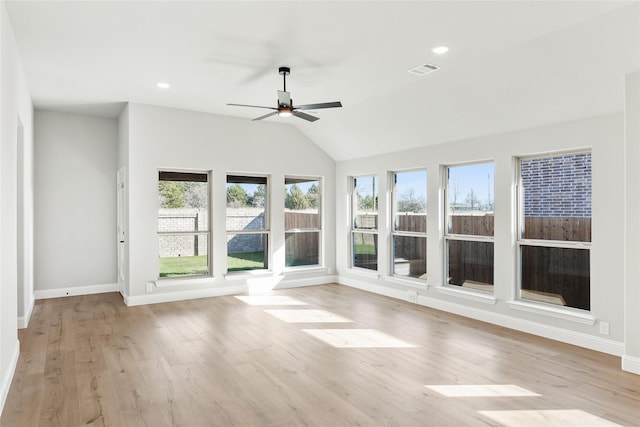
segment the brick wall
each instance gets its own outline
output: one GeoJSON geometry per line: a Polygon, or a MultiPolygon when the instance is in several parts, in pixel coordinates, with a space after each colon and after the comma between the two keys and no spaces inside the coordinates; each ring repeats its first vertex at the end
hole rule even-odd
{"type": "MultiPolygon", "coordinates": [[[[261,230],[265,228],[265,223],[264,208],[256,208],[246,207],[244,208],[227,208],[226,223],[226,231],[241,230],[245,231],[250,230],[261,230]]],[[[238,253],[260,252],[264,250],[267,239],[265,234],[253,234],[249,235],[243,234],[238,234],[234,235],[228,234],[227,241],[227,250],[229,254],[238,253]]]]}
{"type": "Polygon", "coordinates": [[[581,153],[550,157],[521,160],[521,174],[524,191],[524,216],[549,217],[591,217],[591,153],[581,153]]]}
{"type": "MultiPolygon", "coordinates": [[[[208,230],[208,214],[207,210],[192,209],[160,209],[158,217],[158,231],[164,232],[208,230]]],[[[176,256],[183,256],[206,255],[208,250],[207,236],[180,236],[164,235],[159,237],[159,254],[161,257],[176,256]]]]}

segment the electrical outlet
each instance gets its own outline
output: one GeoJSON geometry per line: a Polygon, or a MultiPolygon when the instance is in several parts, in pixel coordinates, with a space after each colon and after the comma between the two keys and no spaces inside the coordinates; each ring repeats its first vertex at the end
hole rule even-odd
{"type": "Polygon", "coordinates": [[[147,282],[146,285],[146,292],[148,293],[152,292],[153,288],[153,285],[155,285],[151,282],[147,282]]]}
{"type": "Polygon", "coordinates": [[[599,330],[600,334],[605,335],[609,335],[610,331],[610,327],[609,322],[604,321],[600,321],[599,324],[599,330]]]}
{"type": "Polygon", "coordinates": [[[417,303],[418,294],[417,291],[413,290],[409,290],[407,293],[407,300],[408,302],[417,303]]]}

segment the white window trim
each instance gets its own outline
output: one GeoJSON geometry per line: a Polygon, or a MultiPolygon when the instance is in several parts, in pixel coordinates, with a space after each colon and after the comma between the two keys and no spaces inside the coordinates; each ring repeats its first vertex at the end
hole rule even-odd
{"type": "MultiPolygon", "coordinates": [[[[267,268],[251,270],[228,271],[228,259],[227,260],[225,278],[240,278],[240,276],[272,275],[272,240],[270,222],[271,216],[270,212],[271,204],[271,179],[270,175],[239,173],[232,173],[230,172],[225,174],[225,189],[228,182],[228,176],[241,176],[248,177],[265,178],[266,182],[265,197],[264,218],[265,228],[253,230],[226,230],[225,236],[227,237],[231,234],[267,234],[267,268]]],[[[226,206],[225,201],[225,222],[227,217],[226,206]]],[[[228,246],[226,250],[228,258],[228,246]]]]}
{"type": "Polygon", "coordinates": [[[519,299],[514,301],[507,301],[508,306],[512,309],[522,311],[538,314],[570,321],[588,325],[594,325],[596,320],[588,311],[569,307],[557,306],[531,300],[521,300],[519,299]]]}
{"type": "Polygon", "coordinates": [[[318,264],[284,267],[284,271],[287,272],[300,271],[325,268],[324,253],[324,216],[323,212],[324,206],[324,186],[322,177],[308,176],[286,175],[285,178],[285,187],[287,178],[294,179],[307,179],[310,181],[318,181],[319,197],[319,202],[318,211],[319,219],[318,223],[320,228],[310,229],[284,229],[285,237],[287,233],[304,233],[317,232],[319,233],[318,242],[318,264]]]}
{"type": "MultiPolygon", "coordinates": [[[[408,172],[425,172],[425,177],[429,176],[426,168],[414,169],[390,172],[388,178],[393,185],[391,190],[390,217],[389,254],[389,270],[390,274],[386,277],[392,281],[419,286],[422,290],[427,284],[427,279],[423,279],[394,274],[395,266],[394,237],[416,237],[425,239],[425,245],[428,245],[428,238],[427,229],[425,223],[425,232],[420,232],[400,231],[395,229],[395,224],[397,209],[396,174],[408,172]]],[[[427,260],[425,256],[425,270],[428,277],[427,260]]],[[[428,183],[426,183],[425,194],[428,189],[428,183]]],[[[427,203],[426,210],[428,207],[428,198],[427,203]]]]}
{"type": "MultiPolygon", "coordinates": [[[[442,285],[436,287],[437,291],[443,293],[468,299],[495,304],[496,300],[494,296],[495,289],[491,292],[469,288],[460,289],[463,286],[452,285],[448,284],[448,243],[450,240],[463,241],[472,241],[479,242],[494,243],[494,252],[495,250],[495,236],[470,235],[449,233],[449,217],[448,213],[449,207],[449,179],[448,172],[449,168],[491,163],[495,166],[494,160],[482,160],[484,161],[471,162],[459,164],[450,164],[442,166],[443,190],[443,206],[444,210],[443,215],[443,251],[444,259],[442,260],[443,270],[443,281],[442,285]]],[[[494,206],[495,204],[495,177],[494,179],[494,206]]],[[[494,268],[495,266],[495,251],[494,253],[494,268]]],[[[495,279],[495,268],[494,270],[494,281],[495,279]]]]}
{"type": "Polygon", "coordinates": [[[362,272],[367,276],[372,276],[380,277],[379,269],[380,261],[378,247],[376,248],[377,266],[376,270],[373,270],[360,267],[354,266],[354,257],[355,255],[353,251],[354,245],[354,233],[359,233],[376,235],[378,240],[378,246],[380,236],[379,229],[380,225],[379,216],[379,203],[376,207],[376,213],[378,214],[377,229],[363,229],[355,228],[355,215],[357,203],[356,180],[365,177],[372,177],[378,180],[378,202],[380,197],[379,194],[380,183],[377,174],[363,174],[365,175],[351,176],[349,178],[349,198],[350,202],[349,217],[350,224],[349,227],[349,251],[348,251],[350,258],[348,269],[358,273],[362,272]]]}
{"type": "Polygon", "coordinates": [[[207,174],[207,231],[202,230],[190,232],[183,231],[167,232],[156,231],[158,239],[158,249],[160,236],[176,236],[183,235],[188,236],[207,235],[207,264],[208,274],[199,274],[168,277],[159,277],[160,271],[159,261],[157,266],[158,276],[154,282],[156,287],[173,286],[192,284],[198,281],[212,281],[214,278],[213,274],[212,231],[212,217],[211,213],[212,187],[212,172],[210,171],[173,169],[169,168],[161,168],[156,172],[174,172],[190,174],[207,174]]]}
{"type": "Polygon", "coordinates": [[[565,241],[521,238],[524,230],[524,194],[522,190],[521,165],[521,160],[549,158],[566,155],[591,153],[591,149],[580,149],[578,150],[566,150],[535,155],[522,156],[516,158],[516,218],[516,285],[514,300],[506,302],[513,309],[536,313],[590,325],[595,324],[595,318],[589,314],[592,311],[565,306],[557,306],[543,302],[521,298],[522,280],[522,272],[521,251],[523,246],[546,247],[569,249],[581,249],[588,250],[591,257],[592,242],[580,241],[565,241]]]}
{"type": "Polygon", "coordinates": [[[496,304],[497,300],[493,293],[485,292],[487,291],[474,290],[470,288],[463,288],[462,286],[450,285],[443,285],[435,288],[438,293],[454,296],[460,298],[469,300],[493,305],[496,304]]]}

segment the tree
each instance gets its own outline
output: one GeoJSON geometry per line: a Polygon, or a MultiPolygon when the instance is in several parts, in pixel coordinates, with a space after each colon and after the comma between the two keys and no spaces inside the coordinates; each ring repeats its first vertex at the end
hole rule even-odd
{"type": "Polygon", "coordinates": [[[170,181],[163,181],[165,180],[159,182],[158,188],[159,192],[159,200],[161,208],[180,208],[184,207],[184,196],[186,188],[184,182],[170,181]]]}
{"type": "Polygon", "coordinates": [[[425,211],[426,207],[426,201],[424,198],[420,198],[416,197],[414,190],[411,188],[399,196],[398,205],[398,212],[404,212],[421,213],[425,211]]]}
{"type": "Polygon", "coordinates": [[[453,181],[451,188],[451,195],[452,207],[457,207],[458,201],[460,196],[461,188],[458,179],[454,178],[453,181]]]}
{"type": "Polygon", "coordinates": [[[470,210],[474,210],[477,206],[479,209],[480,205],[480,201],[476,195],[473,189],[470,189],[468,193],[467,194],[465,201],[466,205],[472,209],[470,210]]]}
{"type": "Polygon", "coordinates": [[[306,198],[307,198],[309,207],[314,208],[318,208],[319,202],[319,189],[318,187],[315,183],[311,185],[307,191],[306,198]]]}
{"type": "Polygon", "coordinates": [[[227,188],[227,207],[237,208],[247,206],[248,196],[244,188],[240,184],[236,183],[227,188]]]}
{"type": "Polygon", "coordinates": [[[307,198],[297,184],[293,184],[290,188],[285,197],[285,208],[296,210],[303,210],[309,208],[309,203],[307,198]]]}
{"type": "Polygon", "coordinates": [[[369,195],[363,196],[359,193],[357,194],[358,204],[358,209],[362,211],[372,211],[377,210],[377,203],[378,201],[376,196],[374,199],[373,195],[369,195]]]}
{"type": "Polygon", "coordinates": [[[207,209],[208,193],[208,187],[207,183],[203,182],[185,182],[185,188],[184,199],[185,207],[191,208],[202,209],[207,209]]]}
{"type": "Polygon", "coordinates": [[[260,183],[254,191],[252,195],[248,197],[247,202],[248,205],[254,207],[263,208],[265,205],[265,186],[260,183]]]}

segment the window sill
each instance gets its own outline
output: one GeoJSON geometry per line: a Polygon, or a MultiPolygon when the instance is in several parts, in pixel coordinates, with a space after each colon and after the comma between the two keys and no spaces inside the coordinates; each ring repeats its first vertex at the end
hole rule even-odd
{"type": "Polygon", "coordinates": [[[424,290],[429,288],[428,281],[415,278],[407,278],[395,276],[387,276],[383,279],[388,282],[400,284],[424,290]]]}
{"type": "Polygon", "coordinates": [[[329,268],[321,266],[312,266],[306,267],[300,266],[302,267],[289,267],[284,270],[282,274],[286,276],[295,275],[313,274],[314,273],[328,275],[329,273],[329,268]]]}
{"type": "Polygon", "coordinates": [[[347,272],[351,274],[357,275],[370,278],[377,279],[381,277],[379,273],[376,271],[359,268],[352,268],[347,268],[347,272]]]}
{"type": "Polygon", "coordinates": [[[274,273],[270,270],[253,270],[251,271],[245,271],[229,272],[224,275],[226,280],[241,280],[249,278],[264,277],[272,277],[274,273]]]}
{"type": "Polygon", "coordinates": [[[540,304],[527,302],[520,300],[506,302],[511,309],[534,313],[561,319],[588,325],[594,325],[596,319],[590,314],[570,308],[562,308],[551,306],[541,303],[540,304]]]}
{"type": "Polygon", "coordinates": [[[215,280],[214,276],[194,276],[190,277],[167,278],[159,279],[148,283],[153,283],[156,287],[160,288],[177,286],[194,285],[213,285],[215,280]]]}
{"type": "Polygon", "coordinates": [[[440,293],[469,300],[493,305],[496,304],[497,300],[493,295],[486,292],[480,291],[476,291],[464,289],[458,289],[451,286],[440,286],[435,288],[439,294],[440,293]]]}

